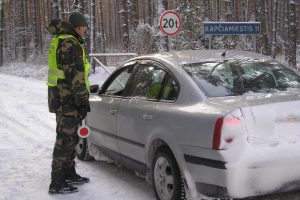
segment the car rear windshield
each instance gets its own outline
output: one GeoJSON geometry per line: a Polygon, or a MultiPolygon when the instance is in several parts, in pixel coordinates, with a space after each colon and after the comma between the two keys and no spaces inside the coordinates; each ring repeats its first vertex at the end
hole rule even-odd
{"type": "Polygon", "coordinates": [[[212,97],[216,97],[238,95],[248,92],[274,92],[280,90],[285,90],[288,88],[300,88],[300,77],[293,71],[274,61],[244,60],[233,60],[235,61],[207,62],[185,64],[181,66],[193,79],[200,88],[206,92],[207,96],[212,97]]]}

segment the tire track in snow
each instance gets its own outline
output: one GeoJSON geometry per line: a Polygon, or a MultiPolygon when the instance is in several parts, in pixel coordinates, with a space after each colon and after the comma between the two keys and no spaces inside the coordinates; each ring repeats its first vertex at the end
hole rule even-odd
{"type": "MultiPolygon", "coordinates": [[[[13,130],[6,134],[9,144],[0,145],[5,149],[0,150],[0,174],[2,178],[0,182],[0,198],[17,200],[34,199],[45,199],[49,200],[55,198],[48,195],[47,191],[49,186],[51,167],[52,153],[55,137],[55,126],[50,130],[48,126],[55,122],[55,117],[52,118],[47,109],[47,103],[46,86],[41,86],[43,83],[11,76],[0,75],[0,82],[4,81],[5,85],[0,83],[0,127],[4,131],[13,130]],[[41,131],[37,134],[33,131],[41,131]],[[43,145],[39,146],[42,141],[43,145]]],[[[60,199],[72,199],[76,200],[87,199],[104,199],[110,200],[129,199],[154,199],[151,187],[139,184],[136,179],[129,176],[121,178],[109,167],[105,170],[91,168],[87,164],[81,163],[80,165],[82,173],[88,175],[95,172],[96,176],[91,177],[92,183],[86,186],[82,186],[77,194],[71,195],[65,197],[57,196],[60,199]]],[[[0,134],[5,133],[0,130],[0,134]]]]}
{"type": "Polygon", "coordinates": [[[7,138],[8,136],[11,140],[9,142],[15,145],[20,146],[29,145],[29,146],[34,144],[36,146],[33,148],[39,147],[43,144],[40,139],[33,137],[34,133],[27,135],[32,132],[30,128],[24,124],[20,122],[14,118],[0,111],[0,118],[5,119],[4,123],[2,122],[1,121],[0,125],[3,126],[2,131],[5,130],[7,138]]]}
{"type": "MultiPolygon", "coordinates": [[[[4,124],[0,122],[6,128],[1,130],[0,133],[4,131],[12,137],[9,138],[18,138],[18,144],[28,144],[33,142],[35,146],[45,147],[51,141],[55,138],[55,121],[48,112],[47,101],[47,88],[42,81],[39,81],[4,75],[0,75],[1,82],[0,87],[0,117],[4,119],[4,124]]],[[[9,141],[11,143],[17,141],[9,141]]],[[[53,147],[53,144],[49,145],[53,147]]]]}
{"type": "Polygon", "coordinates": [[[55,117],[54,113],[52,117],[51,118],[48,112],[43,113],[32,111],[34,110],[30,110],[32,107],[31,108],[23,107],[24,114],[25,114],[28,120],[29,118],[31,122],[33,122],[29,125],[33,128],[31,129],[35,129],[36,126],[40,128],[41,126],[43,131],[38,131],[35,133],[39,134],[39,136],[43,137],[46,135],[44,134],[51,135],[55,135],[56,131],[55,117]],[[45,117],[49,115],[49,118],[45,117]]]}

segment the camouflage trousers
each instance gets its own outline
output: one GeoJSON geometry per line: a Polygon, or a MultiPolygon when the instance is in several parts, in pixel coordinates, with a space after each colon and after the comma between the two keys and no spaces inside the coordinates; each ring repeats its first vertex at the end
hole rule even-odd
{"type": "Polygon", "coordinates": [[[78,121],[76,116],[71,116],[63,115],[59,113],[56,113],[56,121],[57,125],[56,130],[56,141],[54,146],[52,163],[52,181],[54,181],[53,179],[58,179],[62,180],[66,172],[70,169],[73,164],[74,166],[75,152],[75,147],[78,142],[79,138],[77,134],[78,125],[78,121]]]}

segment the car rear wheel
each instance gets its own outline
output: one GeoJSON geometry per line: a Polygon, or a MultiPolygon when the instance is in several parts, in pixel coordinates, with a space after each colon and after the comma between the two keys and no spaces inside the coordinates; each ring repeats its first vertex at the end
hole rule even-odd
{"type": "Polygon", "coordinates": [[[172,200],[185,199],[186,196],[185,191],[184,184],[181,173],[175,158],[170,149],[166,147],[160,147],[154,157],[152,165],[152,174],[153,186],[155,194],[157,200],[172,200]]]}
{"type": "Polygon", "coordinates": [[[86,138],[79,138],[79,142],[78,143],[75,147],[75,151],[77,156],[79,160],[87,161],[94,160],[94,159],[89,153],[88,145],[87,140],[86,138]]]}

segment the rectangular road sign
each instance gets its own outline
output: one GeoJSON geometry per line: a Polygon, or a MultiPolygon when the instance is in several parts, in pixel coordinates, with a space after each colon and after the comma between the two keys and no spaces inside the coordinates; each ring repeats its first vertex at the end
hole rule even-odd
{"type": "Polygon", "coordinates": [[[204,34],[213,35],[251,35],[260,34],[261,31],[260,22],[203,22],[204,26],[204,34]]]}

